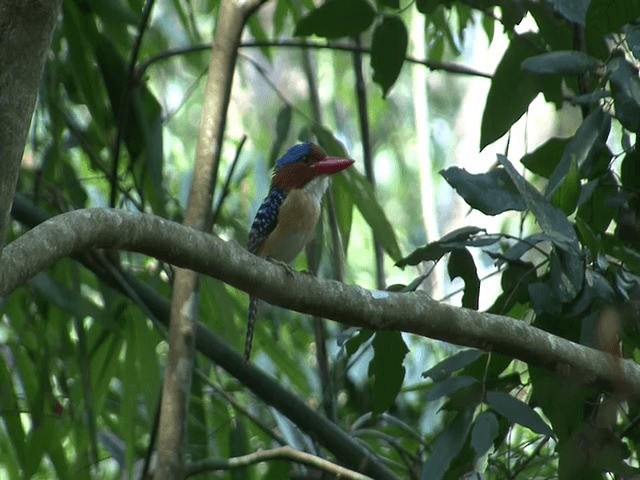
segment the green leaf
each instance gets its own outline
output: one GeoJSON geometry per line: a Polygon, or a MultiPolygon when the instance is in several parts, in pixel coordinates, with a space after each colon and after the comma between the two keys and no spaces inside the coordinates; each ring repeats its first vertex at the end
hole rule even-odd
{"type": "Polygon", "coordinates": [[[278,113],[276,120],[276,134],[271,149],[269,157],[269,165],[275,165],[279,154],[283,151],[283,146],[289,135],[291,125],[292,113],[292,107],[288,104],[283,107],[278,113]]]}
{"type": "Polygon", "coordinates": [[[552,238],[554,243],[562,248],[570,249],[577,254],[579,247],[576,234],[571,224],[565,215],[559,210],[551,205],[548,200],[544,197],[523,177],[519,173],[505,156],[498,154],[498,160],[503,166],[511,178],[524,200],[529,210],[533,213],[544,232],[552,238]]]}
{"type": "Polygon", "coordinates": [[[610,118],[599,107],[588,115],[566,146],[559,161],[549,179],[544,195],[549,198],[564,180],[573,165],[576,165],[580,173],[580,178],[588,176],[601,150],[604,146],[610,130],[611,122],[610,118]]]}
{"type": "Polygon", "coordinates": [[[577,23],[580,25],[584,25],[588,7],[591,0],[573,0],[569,1],[565,0],[548,0],[563,17],[572,22],[577,23]]]}
{"type": "Polygon", "coordinates": [[[491,412],[483,412],[476,417],[472,431],[471,440],[471,445],[476,453],[476,460],[480,458],[488,452],[497,436],[499,427],[497,417],[491,412]]]}
{"type": "Polygon", "coordinates": [[[551,204],[563,211],[566,216],[569,216],[575,209],[577,205],[580,193],[581,187],[578,168],[575,159],[570,163],[570,167],[562,182],[551,197],[551,204]]]}
{"type": "Polygon", "coordinates": [[[458,376],[456,377],[450,377],[434,384],[430,390],[426,394],[424,398],[427,401],[434,401],[445,396],[449,396],[453,393],[459,390],[470,386],[478,382],[478,380],[472,377],[466,376],[458,376]]]}
{"type": "Polygon", "coordinates": [[[477,234],[485,231],[477,227],[470,226],[461,228],[448,233],[439,240],[418,248],[410,254],[398,261],[395,265],[401,269],[408,265],[416,265],[425,261],[437,261],[447,253],[457,249],[463,248],[467,245],[470,245],[477,234]]]}
{"type": "Polygon", "coordinates": [[[528,428],[534,432],[549,437],[556,437],[547,423],[544,422],[537,412],[534,411],[530,406],[518,399],[504,392],[489,391],[486,395],[488,403],[492,409],[512,422],[516,423],[528,428]]]}
{"type": "Polygon", "coordinates": [[[629,191],[640,191],[640,151],[634,149],[627,152],[625,155],[620,168],[620,177],[622,186],[629,191]]]}
{"type": "Polygon", "coordinates": [[[570,139],[558,138],[551,138],[534,151],[524,155],[520,161],[528,170],[545,178],[549,178],[558,164],[565,148],[570,139]]]}
{"type": "Polygon", "coordinates": [[[467,349],[459,352],[452,356],[447,358],[431,368],[423,372],[422,376],[425,378],[430,377],[434,382],[439,382],[451,376],[455,372],[474,362],[485,353],[481,351],[473,349],[467,349]]]}
{"type": "Polygon", "coordinates": [[[607,0],[590,0],[586,14],[586,28],[595,33],[601,35],[617,31],[624,25],[632,22],[640,16],[640,0],[625,0],[624,2],[607,0]]]}
{"type": "Polygon", "coordinates": [[[405,374],[404,359],[408,351],[400,332],[382,331],[377,331],[372,343],[374,355],[369,365],[368,376],[374,377],[373,390],[373,407],[372,411],[374,415],[382,413],[392,406],[402,386],[405,374]]]}
{"type": "Polygon", "coordinates": [[[383,97],[386,97],[399,75],[405,58],[408,42],[408,35],[406,27],[400,16],[385,15],[382,20],[374,29],[371,47],[371,66],[373,70],[373,81],[377,83],[382,87],[383,93],[383,97]]]}
{"type": "Polygon", "coordinates": [[[323,4],[298,21],[294,34],[296,36],[304,36],[315,35],[331,39],[349,36],[354,36],[367,30],[374,20],[375,12],[372,6],[365,0],[328,0],[323,4]]]}
{"type": "Polygon", "coordinates": [[[445,179],[471,207],[488,215],[496,215],[509,210],[523,211],[526,206],[521,195],[504,169],[494,169],[482,174],[472,174],[458,167],[451,167],[439,172],[445,179]]]}
{"type": "Polygon", "coordinates": [[[598,66],[598,60],[583,52],[571,50],[555,51],[542,54],[525,59],[522,63],[522,68],[527,71],[537,74],[548,74],[575,75],[595,71],[598,66]]]}
{"type": "Polygon", "coordinates": [[[637,71],[622,57],[618,57],[611,60],[608,65],[608,70],[610,73],[610,82],[615,108],[615,116],[625,128],[635,133],[640,132],[640,82],[637,71]]]}
{"type": "Polygon", "coordinates": [[[465,443],[470,429],[473,416],[474,408],[467,408],[457,413],[454,419],[444,427],[444,429],[437,437],[431,451],[431,455],[425,461],[422,469],[421,480],[439,480],[443,478],[449,467],[453,459],[457,457],[465,443]]]}
{"type": "Polygon", "coordinates": [[[464,281],[465,285],[462,301],[462,307],[478,310],[478,306],[480,287],[480,280],[478,276],[477,271],[473,257],[468,250],[465,248],[453,250],[449,258],[448,267],[448,273],[452,281],[459,276],[464,281]]]}
{"type": "Polygon", "coordinates": [[[540,91],[540,82],[531,74],[522,70],[521,65],[526,58],[537,55],[540,51],[535,47],[539,42],[538,35],[530,33],[514,36],[495,71],[487,97],[481,124],[481,136],[480,145],[481,149],[503,136],[511,127],[527,110],[530,103],[540,91]]]}
{"type": "Polygon", "coordinates": [[[366,222],[371,228],[376,238],[384,249],[394,261],[400,259],[402,255],[392,226],[376,198],[372,188],[367,179],[354,168],[350,168],[333,177],[335,181],[345,181],[346,190],[366,222]],[[344,178],[335,178],[343,175],[344,178]]]}
{"type": "Polygon", "coordinates": [[[587,189],[587,186],[593,185],[590,190],[592,193],[588,198],[582,199],[577,216],[589,225],[590,228],[596,232],[605,232],[612,220],[616,215],[618,211],[618,207],[615,201],[618,193],[618,186],[615,174],[608,172],[594,181],[588,183],[583,189],[587,189]]]}
{"type": "Polygon", "coordinates": [[[400,7],[400,1],[398,0],[377,0],[377,5],[388,7],[394,9],[399,9],[400,7]]]}
{"type": "Polygon", "coordinates": [[[351,356],[360,348],[360,346],[370,339],[373,335],[374,331],[367,329],[362,328],[353,336],[347,340],[345,344],[346,350],[348,355],[351,356]]]}
{"type": "Polygon", "coordinates": [[[18,395],[16,394],[10,372],[6,361],[3,359],[0,363],[0,385],[3,385],[2,392],[2,400],[1,407],[3,411],[2,417],[4,430],[3,436],[7,435],[11,443],[13,452],[14,450],[20,466],[23,470],[29,469],[28,464],[32,463],[33,459],[30,452],[26,449],[26,437],[21,418],[21,412],[18,400],[18,395]]]}

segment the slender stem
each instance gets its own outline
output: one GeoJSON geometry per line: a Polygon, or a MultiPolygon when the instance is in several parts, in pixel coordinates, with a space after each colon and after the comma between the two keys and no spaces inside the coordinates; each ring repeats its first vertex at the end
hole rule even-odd
{"type": "Polygon", "coordinates": [[[325,472],[329,473],[338,478],[343,478],[351,480],[366,480],[372,478],[357,472],[338,465],[320,457],[308,453],[295,450],[287,445],[269,450],[264,450],[237,457],[227,458],[210,458],[190,464],[187,469],[187,476],[218,470],[229,470],[244,467],[266,461],[273,460],[287,460],[325,472]]]}
{"type": "MultiPolygon", "coordinates": [[[[283,48],[324,49],[337,51],[352,52],[357,51],[363,54],[370,54],[372,49],[365,47],[356,47],[352,45],[347,45],[339,43],[326,43],[292,40],[281,40],[277,41],[252,41],[244,42],[239,46],[242,48],[262,48],[266,47],[283,48]]],[[[406,56],[404,61],[418,65],[422,65],[434,71],[442,71],[454,74],[491,79],[493,75],[466,66],[449,62],[442,62],[416,58],[411,56],[406,56]]],[[[171,49],[154,56],[148,58],[138,66],[136,76],[141,77],[150,66],[159,61],[176,56],[205,51],[210,49],[212,45],[196,45],[191,47],[171,49]]]]}
{"type": "MultiPolygon", "coordinates": [[[[363,153],[363,157],[365,174],[371,185],[373,190],[375,190],[376,181],[373,166],[373,158],[371,146],[370,126],[368,118],[368,101],[362,63],[362,54],[360,50],[360,40],[357,36],[355,39],[356,48],[353,52],[352,58],[354,70],[356,78],[356,93],[358,114],[363,153]]],[[[376,236],[374,229],[372,227],[371,232],[373,238],[374,252],[374,257],[376,269],[376,288],[383,291],[386,283],[384,271],[384,261],[382,248],[376,236]]]]}
{"type": "Polygon", "coordinates": [[[110,203],[111,208],[115,207],[118,190],[118,171],[122,138],[127,123],[130,98],[132,90],[136,80],[135,73],[135,69],[142,41],[143,36],[147,28],[152,8],[154,4],[154,0],[146,0],[143,8],[139,26],[129,59],[122,86],[119,105],[117,115],[116,136],[113,147],[112,160],[110,203]]]}

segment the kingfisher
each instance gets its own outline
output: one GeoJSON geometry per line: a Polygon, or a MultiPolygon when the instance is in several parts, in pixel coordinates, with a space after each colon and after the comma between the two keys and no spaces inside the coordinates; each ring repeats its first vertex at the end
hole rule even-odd
{"type": "MultiPolygon", "coordinates": [[[[247,249],[253,254],[283,263],[289,268],[288,264],[295,259],[313,237],[321,211],[321,201],[329,183],[329,176],[345,169],[353,164],[355,160],[328,156],[322,148],[313,143],[302,143],[292,147],[276,162],[269,191],[256,213],[250,230],[247,249]]],[[[257,312],[258,298],[250,296],[244,358],[249,360],[257,312]]]]}

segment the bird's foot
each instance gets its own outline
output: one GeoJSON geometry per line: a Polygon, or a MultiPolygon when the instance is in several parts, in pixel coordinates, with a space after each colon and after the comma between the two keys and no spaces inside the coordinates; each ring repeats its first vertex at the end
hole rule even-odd
{"type": "Polygon", "coordinates": [[[283,267],[289,276],[293,277],[295,271],[289,264],[282,261],[269,256],[265,259],[272,263],[279,266],[283,267]]]}

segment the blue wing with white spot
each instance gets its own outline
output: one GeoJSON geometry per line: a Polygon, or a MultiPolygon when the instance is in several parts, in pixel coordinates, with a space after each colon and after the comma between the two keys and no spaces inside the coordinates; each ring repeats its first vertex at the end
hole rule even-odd
{"type": "Polygon", "coordinates": [[[286,196],[286,191],[280,188],[272,187],[260,206],[253,221],[249,234],[248,245],[247,247],[250,252],[256,253],[267,237],[275,228],[280,207],[286,196]]]}

